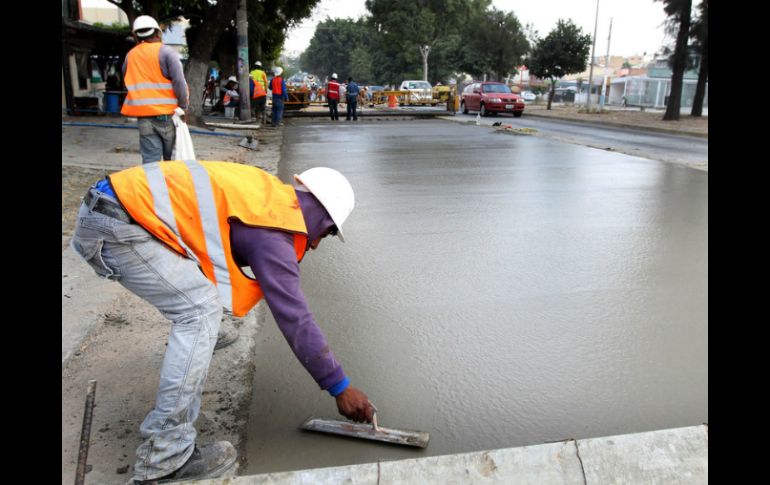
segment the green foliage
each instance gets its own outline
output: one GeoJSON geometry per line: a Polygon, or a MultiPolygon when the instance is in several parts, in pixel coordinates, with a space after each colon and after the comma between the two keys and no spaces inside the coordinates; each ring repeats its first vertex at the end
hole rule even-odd
{"type": "Polygon", "coordinates": [[[563,76],[584,71],[586,68],[592,42],[590,35],[585,33],[570,20],[561,20],[557,20],[557,26],[543,39],[538,41],[533,50],[529,60],[529,66],[530,73],[540,78],[548,78],[552,81],[563,76]]]}
{"type": "MultiPolygon", "coordinates": [[[[427,45],[431,47],[428,62],[429,81],[433,83],[447,78],[456,68],[454,64],[460,47],[459,40],[460,29],[470,13],[472,2],[468,0],[367,0],[366,5],[371,15],[367,21],[370,31],[372,62],[374,77],[381,83],[398,84],[405,79],[423,79],[423,62],[419,47],[427,45]]],[[[489,0],[483,0],[484,5],[490,4],[489,0]]]]}
{"type": "Polygon", "coordinates": [[[338,73],[340,79],[346,78],[350,75],[357,79],[372,78],[371,67],[372,61],[367,28],[363,20],[339,19],[327,19],[319,24],[308,48],[300,57],[300,64],[303,70],[316,74],[322,79],[334,72],[338,73]]]}
{"type": "Polygon", "coordinates": [[[113,32],[129,34],[131,33],[131,29],[129,25],[118,22],[114,22],[108,25],[100,22],[95,22],[92,26],[103,29],[113,31],[113,32]]]}
{"type": "Polygon", "coordinates": [[[404,79],[423,79],[423,61],[420,46],[430,46],[428,61],[428,80],[433,84],[439,81],[446,82],[458,72],[467,72],[478,77],[488,73],[500,79],[505,77],[525,58],[530,45],[528,38],[536,34],[530,28],[524,29],[513,13],[500,11],[491,7],[491,0],[366,0],[370,16],[358,20],[346,19],[326,20],[319,24],[309,47],[302,55],[302,69],[324,76],[336,71],[341,76],[351,75],[364,82],[399,85],[404,79]]]}
{"type": "Polygon", "coordinates": [[[485,74],[491,74],[491,78],[502,81],[515,71],[515,66],[520,64],[530,49],[527,30],[523,29],[518,19],[513,13],[500,11],[494,8],[487,8],[481,11],[475,10],[462,31],[463,46],[460,56],[459,68],[477,78],[481,78],[485,74]]]}

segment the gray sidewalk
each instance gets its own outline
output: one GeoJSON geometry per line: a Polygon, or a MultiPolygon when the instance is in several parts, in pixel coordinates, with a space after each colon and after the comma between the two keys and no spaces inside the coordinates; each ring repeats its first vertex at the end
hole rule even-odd
{"type": "Polygon", "coordinates": [[[289,485],[301,484],[332,485],[343,483],[359,485],[414,484],[425,485],[466,484],[506,484],[527,485],[572,484],[576,485],[605,484],[644,485],[648,484],[691,485],[708,483],[708,426],[702,425],[690,427],[590,439],[564,441],[531,446],[483,451],[434,457],[305,470],[189,482],[199,485],[289,485]]]}

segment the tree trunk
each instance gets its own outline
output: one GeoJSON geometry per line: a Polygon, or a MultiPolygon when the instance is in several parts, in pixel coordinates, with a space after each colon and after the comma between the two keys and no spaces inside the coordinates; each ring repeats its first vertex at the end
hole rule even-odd
{"type": "Polygon", "coordinates": [[[223,32],[222,25],[235,16],[238,0],[219,0],[216,6],[210,8],[206,13],[204,21],[192,39],[188,37],[189,60],[185,68],[185,77],[189,87],[191,100],[190,104],[191,114],[189,122],[202,127],[202,105],[200,99],[207,81],[208,68],[214,48],[223,32]]]}
{"type": "Polygon", "coordinates": [[[706,83],[708,78],[708,39],[706,39],[702,48],[698,81],[695,93],[691,115],[699,117],[702,116],[702,111],[705,94],[706,83]]]}
{"type": "Polygon", "coordinates": [[[425,46],[421,46],[419,47],[423,60],[423,69],[424,81],[428,81],[428,58],[431,48],[431,47],[427,45],[425,46]]]}
{"type": "Polygon", "coordinates": [[[553,78],[551,78],[551,86],[549,92],[547,106],[547,110],[551,110],[551,106],[552,100],[555,94],[555,83],[553,78]]]}
{"type": "Polygon", "coordinates": [[[666,111],[663,120],[666,121],[679,120],[680,114],[682,88],[683,84],[683,77],[687,62],[687,49],[690,27],[691,8],[692,0],[681,0],[681,8],[678,14],[680,22],[674,54],[673,61],[671,90],[666,111]]]}
{"type": "Polygon", "coordinates": [[[248,43],[248,27],[246,5],[246,0],[240,0],[237,12],[238,48],[238,74],[240,98],[240,108],[239,119],[243,122],[251,119],[251,111],[249,81],[249,66],[248,43]]]}

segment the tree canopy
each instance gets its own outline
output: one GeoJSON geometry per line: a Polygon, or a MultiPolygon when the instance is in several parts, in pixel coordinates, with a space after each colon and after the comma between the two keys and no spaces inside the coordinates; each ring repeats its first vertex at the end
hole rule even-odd
{"type": "Polygon", "coordinates": [[[548,109],[551,109],[551,102],[555,88],[555,80],[566,75],[583,72],[586,68],[592,42],[590,35],[583,33],[581,28],[577,27],[572,21],[559,19],[554,29],[543,39],[536,43],[529,60],[529,69],[531,74],[541,78],[549,78],[551,82],[551,89],[548,102],[548,109]]]}

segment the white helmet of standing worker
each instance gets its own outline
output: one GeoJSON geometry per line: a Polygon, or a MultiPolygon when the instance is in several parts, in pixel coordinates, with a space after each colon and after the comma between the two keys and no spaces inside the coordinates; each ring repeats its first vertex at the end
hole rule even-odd
{"type": "Polygon", "coordinates": [[[160,26],[154,18],[146,15],[143,15],[136,18],[133,25],[133,32],[136,36],[141,38],[150,36],[155,33],[155,29],[160,30],[160,26]]]}
{"type": "Polygon", "coordinates": [[[274,75],[278,76],[282,74],[283,70],[281,67],[278,66],[273,69],[274,75]]]}
{"type": "Polygon", "coordinates": [[[254,63],[254,67],[262,67],[262,65],[261,61],[258,60],[254,63]]]}
{"type": "Polygon", "coordinates": [[[337,73],[332,73],[331,78],[333,79],[337,79],[338,77],[337,73]]]}
{"type": "Polygon", "coordinates": [[[238,82],[237,78],[234,76],[230,76],[227,80],[228,84],[229,82],[233,82],[237,84],[238,82]]]}
{"type": "Polygon", "coordinates": [[[342,225],[353,210],[355,203],[353,188],[346,177],[336,170],[325,167],[316,167],[305,171],[298,175],[294,175],[295,180],[302,184],[314,195],[327,211],[337,227],[337,235],[341,241],[345,241],[342,229],[342,225]]]}

